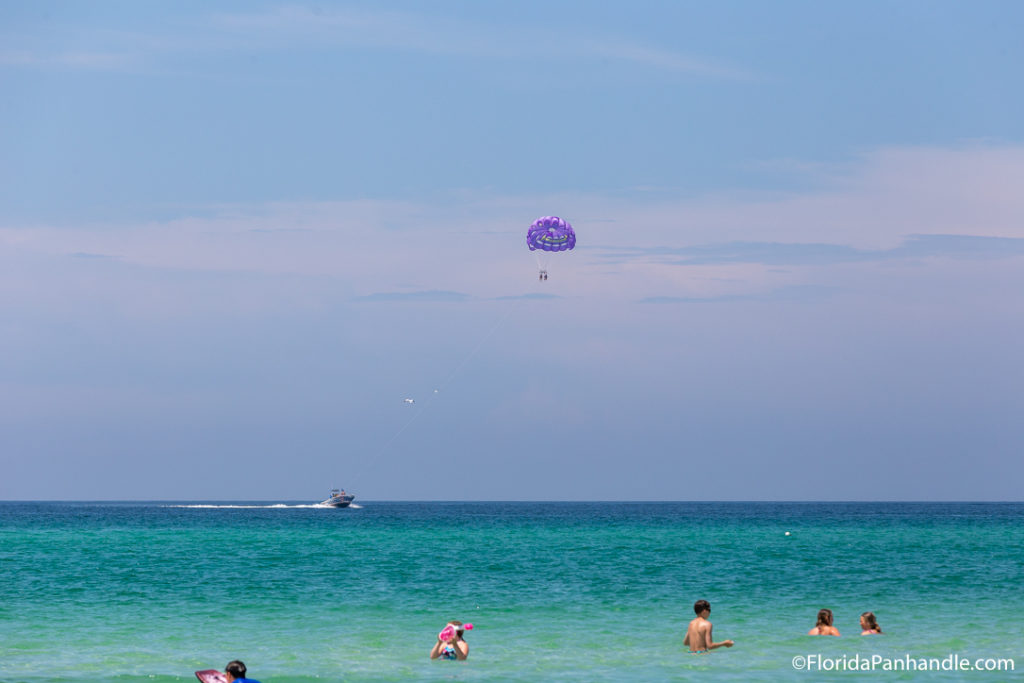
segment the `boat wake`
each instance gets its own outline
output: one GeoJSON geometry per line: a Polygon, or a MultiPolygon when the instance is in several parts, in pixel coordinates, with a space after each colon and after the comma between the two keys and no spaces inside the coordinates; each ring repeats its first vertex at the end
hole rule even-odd
{"type": "MultiPolygon", "coordinates": [[[[319,504],[297,504],[293,505],[283,504],[257,505],[227,504],[178,504],[163,506],[170,508],[199,509],[326,509],[336,509],[330,506],[319,504]]],[[[361,506],[351,505],[350,507],[356,508],[361,506]]]]}

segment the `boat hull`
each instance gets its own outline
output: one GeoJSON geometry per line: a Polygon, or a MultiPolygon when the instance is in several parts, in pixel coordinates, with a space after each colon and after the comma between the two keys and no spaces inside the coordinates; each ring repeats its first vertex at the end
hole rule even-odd
{"type": "Polygon", "coordinates": [[[349,507],[354,499],[354,495],[344,494],[338,495],[333,493],[329,498],[321,502],[320,505],[338,508],[342,508],[349,507]]]}

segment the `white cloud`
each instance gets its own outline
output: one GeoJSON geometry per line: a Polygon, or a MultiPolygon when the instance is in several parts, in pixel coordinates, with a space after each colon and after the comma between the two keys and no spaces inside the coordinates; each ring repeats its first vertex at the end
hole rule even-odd
{"type": "MultiPolygon", "coordinates": [[[[624,302],[667,297],[685,300],[752,298],[766,301],[774,291],[795,286],[857,285],[880,273],[918,273],[923,262],[941,270],[953,258],[987,259],[978,268],[1000,268],[991,262],[1005,245],[1008,257],[1018,253],[1017,242],[913,237],[942,235],[1024,239],[1024,196],[1014,190],[1024,184],[1024,148],[971,145],[957,148],[888,148],[864,155],[822,189],[759,199],[723,196],[655,202],[585,194],[533,196],[456,195],[431,203],[400,201],[362,201],[218,207],[207,217],[192,216],[134,226],[3,227],[0,236],[11,258],[50,266],[59,280],[74,254],[83,267],[106,269],[128,280],[144,270],[226,274],[252,283],[260,278],[286,279],[296,288],[304,278],[311,296],[331,281],[331,296],[347,299],[399,292],[459,292],[478,300],[539,294],[624,302]],[[551,258],[551,280],[541,286],[536,282],[533,259],[524,242],[525,227],[537,215],[554,213],[572,220],[580,237],[576,251],[551,258]],[[108,259],[81,259],[81,254],[106,255],[108,259]]],[[[5,273],[9,291],[18,291],[17,277],[39,277],[37,266],[5,273]]],[[[957,272],[968,273],[976,266],[960,264],[957,272]]],[[[244,284],[235,285],[232,302],[244,284]]]]}
{"type": "Polygon", "coordinates": [[[583,59],[610,60],[664,71],[727,79],[748,78],[748,73],[731,66],[660,47],[639,43],[620,35],[557,32],[544,27],[476,22],[433,15],[381,10],[370,11],[350,8],[324,10],[295,6],[284,6],[261,12],[214,14],[184,22],[166,23],[162,30],[149,32],[96,29],[63,30],[49,26],[45,35],[22,34],[10,38],[29,49],[0,51],[0,65],[15,66],[59,65],[101,69],[120,68],[129,62],[142,63],[151,55],[232,50],[275,50],[314,46],[327,49],[372,48],[410,52],[522,60],[583,59]],[[41,47],[45,45],[92,46],[78,51],[41,47]]]}
{"type": "Polygon", "coordinates": [[[129,57],[125,54],[110,52],[67,52],[61,51],[49,53],[39,51],[17,50],[19,51],[0,51],[0,65],[7,66],[34,67],[61,67],[99,70],[120,69],[129,64],[129,57]]]}

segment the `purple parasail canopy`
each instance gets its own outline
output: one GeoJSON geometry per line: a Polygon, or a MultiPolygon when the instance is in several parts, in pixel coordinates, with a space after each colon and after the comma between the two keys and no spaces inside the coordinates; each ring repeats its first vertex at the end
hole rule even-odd
{"type": "Polygon", "coordinates": [[[529,228],[527,236],[527,245],[531,251],[538,250],[553,252],[565,251],[573,249],[576,243],[576,237],[572,226],[566,221],[556,216],[545,216],[534,221],[529,228]]]}

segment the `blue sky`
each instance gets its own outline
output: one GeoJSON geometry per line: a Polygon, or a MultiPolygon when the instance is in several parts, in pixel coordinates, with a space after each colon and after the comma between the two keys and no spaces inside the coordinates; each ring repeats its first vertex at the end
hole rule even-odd
{"type": "Polygon", "coordinates": [[[1019,500],[1024,372],[1024,105],[1020,3],[444,2],[429,3],[0,3],[0,498],[303,500],[342,484],[364,499],[875,500],[1019,500]],[[577,228],[577,249],[551,258],[549,281],[539,283],[524,232],[541,215],[562,215],[577,228]]]}

